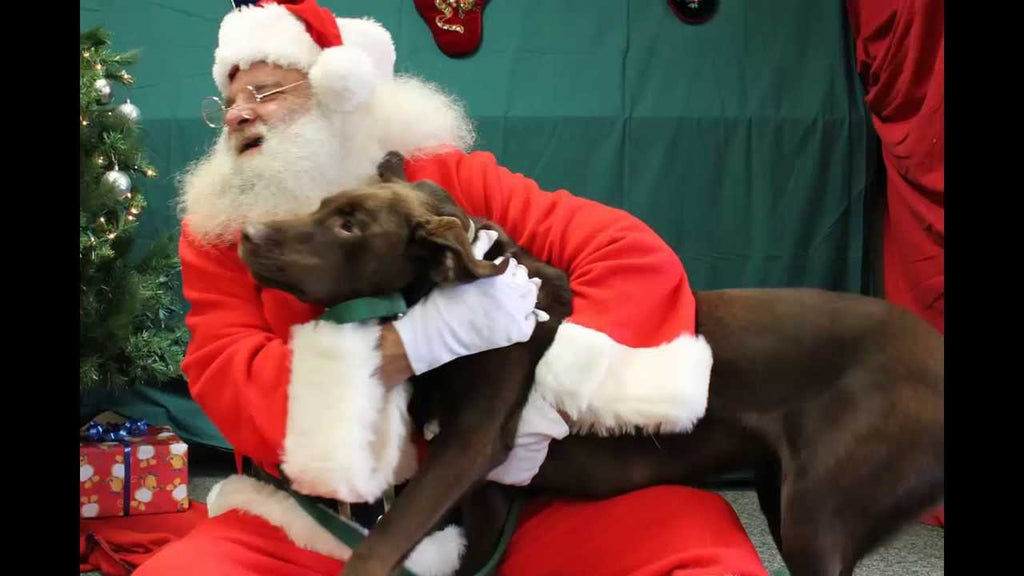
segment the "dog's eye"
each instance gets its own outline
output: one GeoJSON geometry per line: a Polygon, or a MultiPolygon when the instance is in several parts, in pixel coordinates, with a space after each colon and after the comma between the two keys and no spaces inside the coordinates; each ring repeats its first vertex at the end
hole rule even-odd
{"type": "Polygon", "coordinates": [[[339,218],[336,222],[336,231],[337,231],[343,234],[350,234],[354,233],[354,226],[350,220],[343,218],[339,218]]]}

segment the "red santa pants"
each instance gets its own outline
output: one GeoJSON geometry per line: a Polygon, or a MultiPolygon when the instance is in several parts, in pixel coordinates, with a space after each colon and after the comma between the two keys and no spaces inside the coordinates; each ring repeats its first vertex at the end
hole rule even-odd
{"type": "MultiPolygon", "coordinates": [[[[595,576],[768,576],[732,507],[717,494],[678,486],[658,486],[602,501],[578,502],[560,500],[531,503],[523,509],[519,527],[511,541],[500,573],[504,576],[582,575],[595,576]]],[[[337,575],[343,566],[341,561],[296,547],[281,530],[255,516],[233,511],[205,521],[186,537],[166,547],[136,570],[135,576],[276,575],[337,575]]]]}

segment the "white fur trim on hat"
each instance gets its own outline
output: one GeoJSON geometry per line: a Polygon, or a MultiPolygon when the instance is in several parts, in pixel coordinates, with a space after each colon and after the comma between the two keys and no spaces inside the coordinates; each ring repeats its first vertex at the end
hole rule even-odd
{"type": "Polygon", "coordinates": [[[377,84],[392,78],[396,55],[392,35],[379,23],[369,18],[336,18],[343,45],[321,49],[308,33],[303,22],[280,5],[270,4],[258,7],[248,6],[229,13],[221,24],[213,69],[213,77],[221,93],[226,95],[230,87],[230,73],[236,66],[242,70],[260,61],[307,72],[316,95],[322,102],[341,110],[349,110],[369,100],[377,84]]]}
{"type": "Polygon", "coordinates": [[[236,66],[245,70],[253,63],[263,61],[283,67],[308,71],[320,55],[321,49],[306,30],[305,25],[282,6],[274,4],[264,6],[247,6],[231,12],[222,21],[214,58],[213,77],[221,93],[227,95],[230,84],[230,72],[236,66]]]}

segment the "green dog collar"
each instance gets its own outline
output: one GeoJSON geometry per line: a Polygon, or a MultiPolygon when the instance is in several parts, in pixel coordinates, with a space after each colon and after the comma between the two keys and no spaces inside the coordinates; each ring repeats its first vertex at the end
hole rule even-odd
{"type": "Polygon", "coordinates": [[[329,308],[321,315],[320,319],[339,324],[359,322],[367,320],[393,317],[407,312],[407,306],[401,294],[395,293],[388,296],[380,297],[366,297],[350,300],[329,308]]]}

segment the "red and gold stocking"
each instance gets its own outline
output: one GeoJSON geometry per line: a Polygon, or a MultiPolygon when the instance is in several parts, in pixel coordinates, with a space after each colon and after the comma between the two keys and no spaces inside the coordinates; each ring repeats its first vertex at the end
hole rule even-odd
{"type": "Polygon", "coordinates": [[[440,51],[451,57],[459,57],[471,55],[479,48],[482,31],[482,13],[487,0],[414,0],[417,11],[428,26],[440,51]]]}

